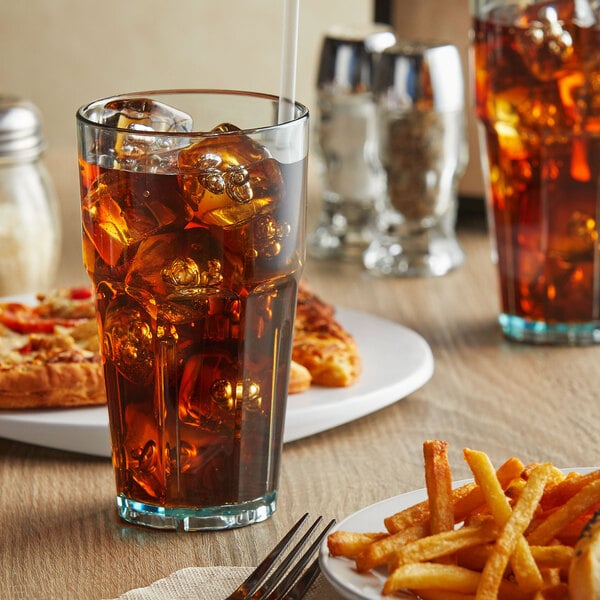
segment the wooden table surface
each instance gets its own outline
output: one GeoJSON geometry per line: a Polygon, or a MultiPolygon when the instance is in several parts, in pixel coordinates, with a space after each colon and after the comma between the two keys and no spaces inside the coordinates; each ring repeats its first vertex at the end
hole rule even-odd
{"type": "MultiPolygon", "coordinates": [[[[111,598],[133,588],[147,585],[183,567],[206,565],[255,565],[264,553],[304,511],[340,519],[373,502],[423,486],[422,441],[438,437],[449,441],[454,477],[469,476],[460,451],[466,446],[486,451],[496,465],[512,454],[525,461],[549,460],[562,467],[599,465],[598,370],[600,348],[538,347],[514,344],[501,338],[496,321],[498,304],[495,273],[489,257],[489,242],[482,226],[463,225],[458,230],[467,258],[464,266],[445,277],[421,279],[374,279],[355,264],[329,264],[307,260],[306,277],[314,289],[330,302],[377,315],[416,330],[429,342],[435,359],[435,374],[422,388],[390,406],[351,423],[286,445],[284,450],[278,510],[273,518],[261,524],[228,532],[192,533],[159,532],[125,525],[115,514],[113,471],[109,460],[54,450],[0,439],[0,598],[88,599],[111,598]]],[[[69,284],[85,282],[79,263],[76,173],[55,157],[50,161],[52,174],[64,173],[57,184],[64,203],[65,256],[58,282],[69,284]]]]}

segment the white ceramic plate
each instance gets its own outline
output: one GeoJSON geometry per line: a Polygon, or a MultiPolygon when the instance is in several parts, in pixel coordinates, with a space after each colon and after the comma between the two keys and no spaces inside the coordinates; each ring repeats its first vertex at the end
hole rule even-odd
{"type": "MultiPolygon", "coordinates": [[[[321,569],[327,579],[339,594],[348,600],[388,600],[380,593],[387,577],[385,568],[380,570],[375,569],[365,574],[361,574],[356,571],[354,561],[346,558],[329,556],[326,538],[321,545],[319,557],[321,569]]],[[[354,513],[337,524],[331,531],[372,532],[385,531],[384,519],[427,498],[427,490],[423,488],[389,498],[371,505],[354,513]]],[[[563,469],[564,472],[573,472],[586,473],[598,468],[596,467],[563,469]]],[[[472,479],[454,481],[453,487],[457,487],[472,481],[472,479]]],[[[413,599],[417,597],[413,594],[406,594],[397,596],[413,599]]]]}
{"type": "MultiPolygon", "coordinates": [[[[354,335],[363,359],[363,373],[358,383],[348,388],[333,388],[313,387],[306,392],[289,396],[284,441],[290,442],[346,423],[376,411],[405,397],[424,385],[433,374],[433,357],[427,342],[417,333],[401,325],[366,313],[341,308],[336,311],[336,318],[354,335]]],[[[100,456],[110,456],[107,410],[104,406],[63,410],[25,411],[0,411],[0,436],[11,439],[48,447],[100,456]]]]}

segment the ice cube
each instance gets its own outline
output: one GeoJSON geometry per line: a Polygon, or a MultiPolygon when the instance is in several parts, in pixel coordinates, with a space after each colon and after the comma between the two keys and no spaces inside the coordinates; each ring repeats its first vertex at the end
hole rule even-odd
{"type": "Polygon", "coordinates": [[[141,383],[146,382],[152,377],[154,361],[152,328],[150,322],[149,316],[141,305],[131,300],[125,301],[120,298],[111,303],[107,308],[102,326],[103,336],[102,342],[105,359],[111,364],[126,378],[135,383],[141,383]]]}
{"type": "Polygon", "coordinates": [[[250,223],[226,238],[228,244],[233,248],[242,253],[247,261],[254,261],[257,259],[268,259],[276,257],[280,255],[284,243],[291,231],[291,225],[285,221],[278,221],[270,212],[259,216],[250,223]]]}
{"type": "Polygon", "coordinates": [[[283,181],[279,165],[266,148],[240,132],[231,125],[224,124],[213,130],[224,134],[213,137],[207,137],[179,153],[179,163],[184,197],[194,212],[194,217],[197,221],[206,225],[216,225],[224,227],[235,226],[248,222],[265,209],[278,201],[283,193],[283,181]]]}
{"type": "Polygon", "coordinates": [[[518,49],[524,62],[535,77],[542,81],[551,81],[562,77],[572,66],[573,60],[582,61],[584,56],[576,57],[574,41],[573,2],[566,3],[535,4],[521,13],[516,22],[517,28],[517,41],[518,49]]]}
{"type": "Polygon", "coordinates": [[[185,423],[194,425],[211,424],[216,432],[221,426],[225,426],[233,430],[235,423],[236,404],[235,391],[235,384],[230,383],[237,377],[237,364],[225,353],[221,353],[217,350],[211,353],[193,355],[186,361],[181,380],[178,403],[180,420],[185,423]]]}
{"type": "Polygon", "coordinates": [[[593,254],[597,236],[596,220],[594,216],[581,211],[576,211],[571,214],[567,224],[567,231],[570,248],[570,260],[576,263],[582,261],[582,257],[589,256],[593,254]]]}
{"type": "Polygon", "coordinates": [[[193,122],[190,115],[167,104],[147,98],[129,98],[110,101],[105,105],[101,115],[102,123],[113,127],[161,132],[190,132],[193,126],[193,122]]]}
{"type": "Polygon", "coordinates": [[[189,137],[165,136],[153,136],[152,132],[168,133],[173,132],[185,133],[192,131],[193,121],[190,115],[167,104],[147,98],[130,98],[110,101],[95,114],[94,118],[97,122],[116,128],[130,130],[128,132],[109,130],[102,133],[101,151],[104,156],[103,161],[104,166],[115,166],[132,171],[148,170],[152,172],[169,173],[174,172],[177,162],[176,150],[189,144],[189,137]]]}
{"type": "Polygon", "coordinates": [[[152,311],[157,312],[154,316],[175,323],[190,322],[209,310],[207,302],[209,297],[223,292],[225,276],[229,285],[239,279],[240,266],[229,261],[209,231],[201,228],[194,228],[177,233],[170,233],[153,236],[143,241],[139,247],[125,279],[127,293],[141,301],[152,311]]]}
{"type": "Polygon", "coordinates": [[[248,378],[239,379],[239,367],[233,356],[215,351],[192,355],[186,362],[182,376],[178,402],[180,420],[186,424],[206,427],[210,425],[211,430],[217,431],[224,427],[232,431],[241,410],[256,412],[261,410],[262,396],[259,384],[248,378]]]}
{"type": "Polygon", "coordinates": [[[181,198],[176,176],[154,175],[152,187],[148,186],[148,178],[143,175],[122,171],[113,171],[100,176],[90,187],[82,202],[82,216],[83,226],[89,238],[102,260],[109,265],[113,266],[117,264],[126,248],[146,237],[176,223],[184,224],[191,216],[189,209],[181,198]]]}

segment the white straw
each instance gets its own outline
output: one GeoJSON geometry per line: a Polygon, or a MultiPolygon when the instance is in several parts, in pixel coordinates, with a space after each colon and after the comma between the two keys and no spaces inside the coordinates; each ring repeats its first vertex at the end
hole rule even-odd
{"type": "Polygon", "coordinates": [[[282,42],[282,48],[280,82],[280,88],[278,112],[278,122],[282,123],[293,119],[294,115],[295,92],[297,57],[298,35],[299,0],[284,0],[282,42]]]}

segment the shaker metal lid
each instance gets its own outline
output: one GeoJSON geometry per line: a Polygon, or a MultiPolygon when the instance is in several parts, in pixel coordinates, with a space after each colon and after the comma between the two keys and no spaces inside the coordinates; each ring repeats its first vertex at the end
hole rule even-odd
{"type": "Polygon", "coordinates": [[[0,161],[8,160],[29,159],[37,157],[45,148],[42,130],[41,116],[39,111],[33,103],[17,97],[0,95],[0,161]]]}
{"type": "Polygon", "coordinates": [[[372,89],[374,65],[379,54],[386,48],[394,44],[396,39],[391,25],[373,23],[360,26],[334,26],[324,35],[317,78],[317,89],[343,94],[363,93],[372,89]]]}
{"type": "Polygon", "coordinates": [[[453,45],[441,42],[411,41],[402,41],[384,50],[378,62],[374,85],[374,92],[379,105],[402,110],[425,110],[450,111],[462,110],[465,104],[464,95],[464,83],[460,56],[457,48],[453,45]]]}

